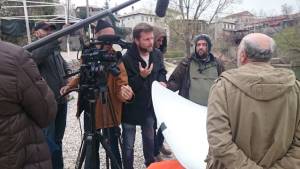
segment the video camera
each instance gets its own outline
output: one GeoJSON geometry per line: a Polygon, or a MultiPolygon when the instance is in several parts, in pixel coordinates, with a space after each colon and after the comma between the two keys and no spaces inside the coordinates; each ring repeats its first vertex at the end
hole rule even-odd
{"type": "Polygon", "coordinates": [[[123,49],[127,49],[131,47],[131,43],[126,42],[122,40],[119,36],[113,35],[105,35],[101,36],[96,39],[92,39],[89,45],[83,48],[82,53],[82,64],[87,67],[90,68],[90,71],[95,73],[101,71],[109,72],[114,76],[118,76],[120,73],[120,71],[117,65],[118,65],[123,54],[119,51],[108,51],[103,47],[106,45],[118,45],[123,49]]]}
{"type": "Polygon", "coordinates": [[[91,39],[91,43],[83,48],[81,56],[81,64],[79,74],[80,78],[79,85],[80,86],[78,111],[76,116],[79,117],[82,111],[87,110],[87,106],[86,102],[90,96],[89,91],[93,91],[97,90],[100,96],[102,104],[106,102],[106,98],[101,98],[102,94],[107,90],[107,77],[110,72],[115,77],[120,74],[120,70],[118,66],[121,60],[122,54],[120,51],[108,50],[104,47],[106,46],[119,45],[123,49],[127,49],[131,47],[131,43],[126,42],[122,40],[119,36],[113,35],[104,35],[95,39],[91,39]]]}

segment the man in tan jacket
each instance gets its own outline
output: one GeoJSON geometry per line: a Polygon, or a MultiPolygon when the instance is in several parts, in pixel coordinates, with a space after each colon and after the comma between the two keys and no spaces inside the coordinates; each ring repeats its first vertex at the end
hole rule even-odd
{"type": "Polygon", "coordinates": [[[300,116],[300,83],[297,81],[293,72],[287,69],[273,68],[269,63],[275,48],[275,43],[273,39],[263,34],[254,33],[256,34],[250,34],[243,38],[238,50],[238,64],[239,68],[223,72],[220,77],[213,86],[210,93],[208,104],[207,126],[208,140],[210,149],[207,160],[207,168],[214,169],[293,169],[300,168],[300,128],[299,124],[300,116]]]}

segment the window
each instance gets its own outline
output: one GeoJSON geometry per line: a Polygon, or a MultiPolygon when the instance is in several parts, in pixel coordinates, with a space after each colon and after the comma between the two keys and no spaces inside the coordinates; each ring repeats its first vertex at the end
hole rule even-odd
{"type": "Polygon", "coordinates": [[[150,17],[150,22],[152,22],[152,17],[150,17]]]}
{"type": "Polygon", "coordinates": [[[144,21],[144,16],[141,16],[141,20],[144,21]]]}

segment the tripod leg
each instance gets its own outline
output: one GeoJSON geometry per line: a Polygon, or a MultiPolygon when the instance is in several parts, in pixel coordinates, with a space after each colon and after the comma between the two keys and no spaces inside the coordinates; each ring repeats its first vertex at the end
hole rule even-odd
{"type": "Polygon", "coordinates": [[[122,161],[120,148],[119,144],[122,144],[119,141],[120,138],[119,129],[120,131],[119,127],[111,127],[113,128],[108,128],[108,133],[109,143],[111,150],[116,158],[118,163],[122,169],[122,161]]]}
{"type": "Polygon", "coordinates": [[[98,148],[96,148],[96,144],[98,144],[96,140],[97,135],[90,133],[87,137],[86,156],[85,161],[85,166],[86,164],[85,168],[92,169],[97,169],[98,165],[97,160],[100,160],[96,158],[98,157],[97,154],[98,148]]]}
{"type": "Polygon", "coordinates": [[[107,154],[106,155],[106,169],[107,169],[111,168],[109,166],[109,158],[107,154]]]}
{"type": "Polygon", "coordinates": [[[78,154],[76,162],[75,169],[81,169],[86,153],[86,140],[85,142],[86,138],[86,135],[84,135],[83,140],[82,140],[80,148],[78,154]]]}
{"type": "Polygon", "coordinates": [[[110,158],[112,165],[113,163],[114,169],[121,169],[121,167],[118,163],[117,159],[116,158],[111,150],[111,149],[105,140],[105,138],[101,135],[99,135],[100,139],[100,142],[106,152],[107,156],[110,158]]]}
{"type": "Polygon", "coordinates": [[[96,139],[94,135],[92,134],[86,134],[85,132],[85,135],[82,141],[82,142],[78,155],[75,167],[75,169],[81,169],[82,167],[83,161],[85,161],[85,165],[90,169],[97,169],[96,159],[97,161],[96,152],[97,152],[96,145],[96,139]]]}

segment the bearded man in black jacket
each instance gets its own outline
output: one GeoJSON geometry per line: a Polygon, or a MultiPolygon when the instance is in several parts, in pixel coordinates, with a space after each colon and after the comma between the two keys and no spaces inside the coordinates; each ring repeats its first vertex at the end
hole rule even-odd
{"type": "Polygon", "coordinates": [[[154,161],[154,130],[153,126],[155,121],[155,116],[151,96],[151,86],[153,81],[159,81],[162,85],[166,86],[166,74],[167,72],[164,66],[162,53],[157,49],[153,49],[154,40],[153,27],[145,23],[139,23],[133,30],[133,36],[134,42],[132,48],[128,50],[126,54],[123,57],[123,62],[127,71],[129,84],[135,95],[134,99],[130,103],[126,103],[123,108],[122,123],[123,133],[122,133],[124,148],[123,146],[124,169],[133,169],[133,153],[136,129],[136,125],[140,125],[142,130],[143,148],[145,161],[145,165],[148,166],[154,161]]]}

